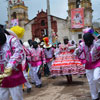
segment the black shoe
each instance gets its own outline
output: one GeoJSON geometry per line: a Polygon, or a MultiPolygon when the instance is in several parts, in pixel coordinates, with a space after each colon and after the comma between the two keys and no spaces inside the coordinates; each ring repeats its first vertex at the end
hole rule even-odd
{"type": "Polygon", "coordinates": [[[36,85],[36,88],[41,88],[42,86],[42,84],[38,85],[36,85]]]}
{"type": "Polygon", "coordinates": [[[78,78],[82,78],[81,74],[80,76],[79,74],[78,78]]]}
{"type": "Polygon", "coordinates": [[[23,92],[25,92],[24,88],[23,90],[22,88],[23,92]]]}
{"type": "Polygon", "coordinates": [[[31,92],[31,88],[27,88],[27,93],[30,93],[31,92]]]}
{"type": "Polygon", "coordinates": [[[57,76],[52,76],[52,79],[55,79],[56,77],[57,76]]]}
{"type": "Polygon", "coordinates": [[[31,84],[35,84],[35,82],[30,82],[31,84]]]}
{"type": "Polygon", "coordinates": [[[50,75],[46,74],[45,77],[48,77],[50,75]]]}

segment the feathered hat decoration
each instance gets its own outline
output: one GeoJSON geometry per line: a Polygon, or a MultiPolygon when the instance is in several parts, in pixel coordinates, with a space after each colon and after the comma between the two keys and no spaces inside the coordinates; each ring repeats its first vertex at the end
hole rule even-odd
{"type": "Polygon", "coordinates": [[[43,38],[45,45],[48,46],[49,45],[49,41],[48,37],[44,37],[46,38],[43,38]]]}
{"type": "Polygon", "coordinates": [[[49,48],[53,45],[49,44],[49,39],[50,38],[47,37],[43,38],[45,46],[44,44],[44,48],[49,48]]]}
{"type": "Polygon", "coordinates": [[[88,27],[84,29],[83,28],[83,32],[84,34],[89,33],[93,34],[96,38],[99,34],[97,31],[93,31],[95,30],[89,27],[88,27]]]}
{"type": "Polygon", "coordinates": [[[25,32],[24,28],[23,28],[19,26],[15,26],[10,29],[16,34],[18,38],[22,38],[24,36],[24,32],[25,32]]]}
{"type": "Polygon", "coordinates": [[[92,28],[88,27],[84,29],[83,30],[84,35],[85,34],[89,32],[89,33],[93,34],[94,32],[94,30],[92,28]]]}

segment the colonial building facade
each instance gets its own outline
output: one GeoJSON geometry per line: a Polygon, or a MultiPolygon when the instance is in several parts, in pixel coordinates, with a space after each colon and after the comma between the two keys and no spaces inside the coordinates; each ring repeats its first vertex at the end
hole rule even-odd
{"type": "MultiPolygon", "coordinates": [[[[47,17],[47,13],[42,10],[40,13],[39,11],[37,15],[34,19],[33,18],[34,22],[32,25],[32,31],[33,41],[35,37],[36,39],[36,37],[42,39],[44,35],[48,35],[48,24],[47,17]]],[[[57,32],[57,21],[53,19],[53,16],[51,16],[51,25],[52,29],[56,34],[57,32]]]]}
{"type": "MultiPolygon", "coordinates": [[[[41,41],[42,39],[46,34],[48,37],[48,25],[47,16],[47,12],[44,12],[42,9],[39,13],[39,10],[37,16],[30,21],[30,22],[25,25],[25,29],[27,30],[26,33],[27,35],[27,33],[31,33],[32,31],[32,38],[34,41],[34,38],[39,38],[41,41]],[[26,29],[27,27],[31,27],[31,30],[29,30],[26,29]]],[[[69,32],[68,31],[67,24],[67,20],[63,19],[53,16],[51,16],[51,21],[52,33],[54,33],[58,36],[58,40],[62,42],[62,40],[66,35],[67,37],[69,32]]]]}
{"type": "MultiPolygon", "coordinates": [[[[72,29],[71,26],[71,10],[77,8],[84,8],[84,26],[92,26],[92,11],[93,13],[92,7],[91,0],[68,0],[68,15],[67,19],[57,18],[59,17],[53,16],[51,14],[51,22],[52,32],[56,34],[57,34],[58,38],[58,42],[59,41],[63,42],[63,39],[65,36],[69,38],[70,39],[75,40],[77,43],[81,38],[82,40],[82,28],[76,29],[72,29]]],[[[24,37],[23,36],[23,41],[27,41],[29,39],[33,39],[38,37],[41,40],[42,39],[44,35],[48,35],[48,25],[47,16],[47,12],[46,12],[42,10],[41,11],[37,13],[36,17],[31,20],[28,20],[28,8],[27,8],[22,0],[11,0],[10,3],[11,7],[10,5],[11,18],[13,19],[17,18],[19,21],[19,25],[25,28],[26,31],[24,37]]]]}

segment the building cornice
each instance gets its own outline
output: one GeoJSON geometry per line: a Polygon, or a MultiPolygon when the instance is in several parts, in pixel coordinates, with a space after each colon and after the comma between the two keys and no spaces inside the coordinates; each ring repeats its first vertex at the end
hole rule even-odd
{"type": "Polygon", "coordinates": [[[29,9],[28,8],[28,7],[21,5],[16,5],[12,7],[11,6],[11,10],[18,8],[23,8],[25,10],[29,9]]]}

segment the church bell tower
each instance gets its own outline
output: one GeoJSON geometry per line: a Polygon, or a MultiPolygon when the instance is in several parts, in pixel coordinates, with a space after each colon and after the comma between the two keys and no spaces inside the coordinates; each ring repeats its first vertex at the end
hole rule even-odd
{"type": "Polygon", "coordinates": [[[74,40],[78,40],[75,42],[78,42],[81,38],[82,40],[82,28],[74,29],[71,28],[71,10],[73,9],[80,8],[84,8],[84,27],[88,26],[92,26],[92,14],[93,10],[92,9],[92,5],[91,0],[68,0],[68,24],[69,28],[68,26],[70,33],[71,39],[74,40]]]}
{"type": "MultiPolygon", "coordinates": [[[[16,19],[18,19],[19,25],[19,26],[24,27],[24,26],[28,21],[28,7],[25,6],[24,1],[20,0],[11,0],[9,1],[10,7],[10,12],[11,20],[16,19]]],[[[9,21],[9,16],[8,19],[9,21]]]]}
{"type": "Polygon", "coordinates": [[[82,0],[81,3],[81,7],[84,8],[84,22],[85,26],[92,26],[92,18],[93,18],[92,14],[93,10],[92,9],[92,5],[91,0],[82,0]]]}

